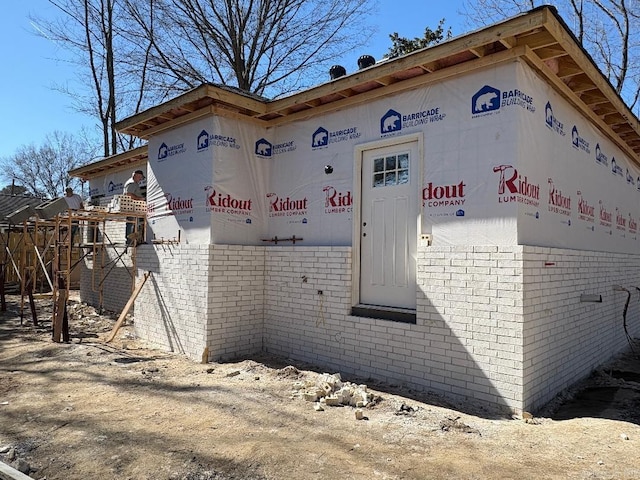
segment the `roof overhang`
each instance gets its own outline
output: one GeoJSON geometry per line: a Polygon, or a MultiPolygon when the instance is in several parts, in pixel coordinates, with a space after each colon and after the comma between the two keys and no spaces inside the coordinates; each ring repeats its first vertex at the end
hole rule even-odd
{"type": "Polygon", "coordinates": [[[148,146],[146,145],[115,155],[103,159],[69,171],[70,176],[79,178],[83,180],[87,180],[103,174],[107,171],[119,170],[124,168],[137,166],[146,163],[148,155],[148,146]]]}
{"type": "Polygon", "coordinates": [[[520,58],[541,73],[558,92],[589,118],[639,166],[640,134],[638,121],[575,38],[553,7],[544,6],[483,29],[457,37],[432,47],[420,50],[399,58],[378,63],[373,66],[284,98],[268,101],[237,92],[229,88],[206,84],[196,88],[176,98],[119,122],[116,126],[120,132],[146,139],[165,130],[210,114],[239,118],[266,126],[276,126],[315,116],[429,84],[491,65],[520,58]]]}

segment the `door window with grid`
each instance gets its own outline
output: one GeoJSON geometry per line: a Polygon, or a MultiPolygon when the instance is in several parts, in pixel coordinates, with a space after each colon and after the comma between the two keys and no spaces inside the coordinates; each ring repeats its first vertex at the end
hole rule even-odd
{"type": "Polygon", "coordinates": [[[377,157],[373,161],[373,174],[372,187],[376,188],[381,187],[405,184],[409,182],[409,152],[377,157]]]}

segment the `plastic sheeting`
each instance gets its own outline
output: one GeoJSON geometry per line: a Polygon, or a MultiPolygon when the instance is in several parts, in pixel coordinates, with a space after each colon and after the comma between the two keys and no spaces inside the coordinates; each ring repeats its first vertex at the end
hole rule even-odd
{"type": "MultiPolygon", "coordinates": [[[[431,233],[435,245],[498,245],[521,244],[621,252],[638,252],[640,172],[616,146],[524,63],[513,61],[443,82],[268,130],[250,122],[212,116],[159,134],[149,141],[148,196],[150,230],[156,238],[180,238],[190,243],[264,244],[269,239],[304,238],[304,245],[352,245],[354,210],[359,204],[354,188],[356,146],[417,133],[423,135],[422,196],[414,200],[421,204],[421,233],[431,233]]],[[[115,174],[108,182],[117,183],[115,174]]]]}

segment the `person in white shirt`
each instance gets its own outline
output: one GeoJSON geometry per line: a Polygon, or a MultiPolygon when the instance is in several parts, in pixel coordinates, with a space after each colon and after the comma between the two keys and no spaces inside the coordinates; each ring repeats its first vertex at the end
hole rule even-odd
{"type": "MultiPolygon", "coordinates": [[[[127,246],[131,245],[135,246],[142,243],[146,243],[142,237],[142,227],[143,219],[132,217],[127,217],[126,229],[125,233],[127,246]]],[[[145,200],[141,188],[139,184],[145,177],[142,170],[135,170],[130,178],[125,183],[123,187],[123,194],[135,200],[145,200]]]]}
{"type": "Polygon", "coordinates": [[[79,210],[84,208],[84,206],[81,198],[78,194],[74,194],[72,187],[67,187],[65,191],[65,199],[69,208],[72,210],[79,210]]]}
{"type": "MultiPolygon", "coordinates": [[[[65,196],[64,198],[69,208],[74,211],[84,209],[84,206],[81,198],[78,194],[74,194],[72,187],[67,187],[65,191],[65,196]]],[[[72,243],[75,235],[79,229],[78,222],[73,220],[71,230],[71,239],[72,243]]]]}

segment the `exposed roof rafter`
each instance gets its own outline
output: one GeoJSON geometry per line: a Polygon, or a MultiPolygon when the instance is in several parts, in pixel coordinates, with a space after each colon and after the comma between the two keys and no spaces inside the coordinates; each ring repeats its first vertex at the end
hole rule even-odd
{"type": "Polygon", "coordinates": [[[268,126],[280,125],[333,111],[438,81],[511,59],[520,57],[545,76],[550,83],[571,103],[593,121],[640,166],[640,130],[637,119],[593,63],[552,7],[544,6],[487,28],[448,40],[432,47],[426,48],[398,58],[383,60],[372,66],[287,97],[270,101],[240,92],[233,88],[211,85],[203,85],[172,100],[122,121],[115,126],[122,132],[144,138],[171,127],[198,118],[205,112],[217,112],[221,115],[247,119],[268,126]]]}

